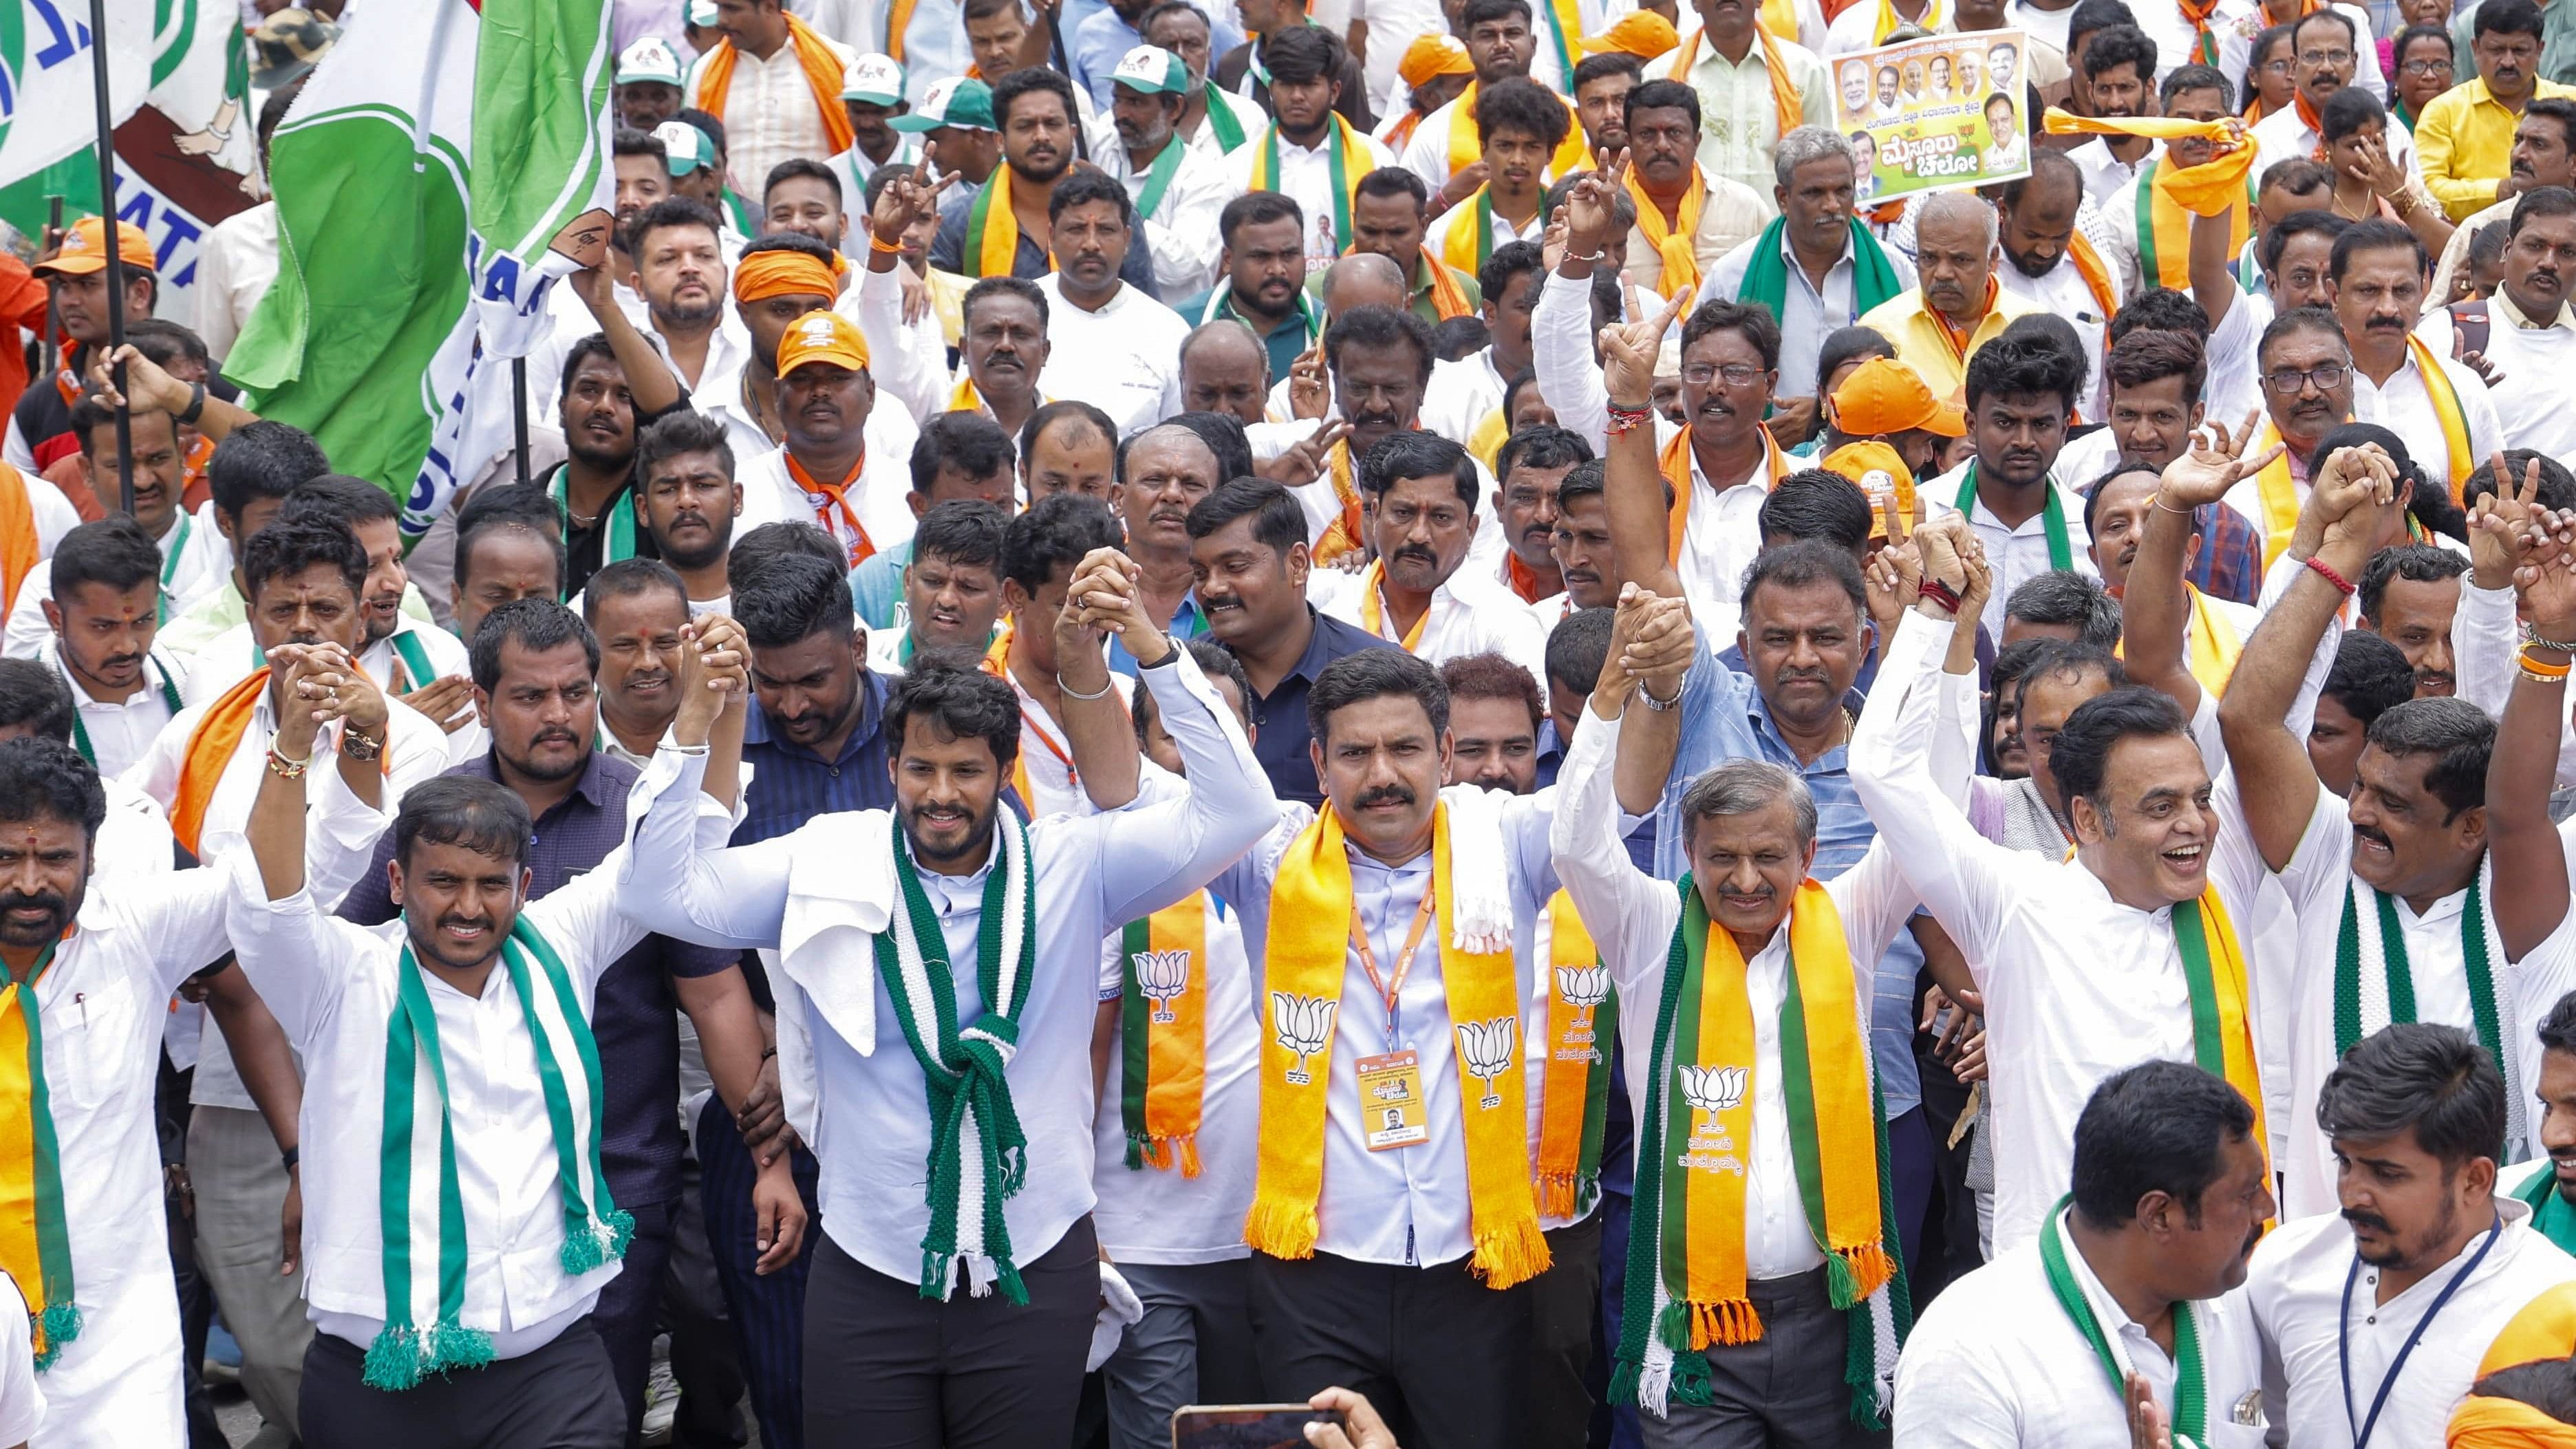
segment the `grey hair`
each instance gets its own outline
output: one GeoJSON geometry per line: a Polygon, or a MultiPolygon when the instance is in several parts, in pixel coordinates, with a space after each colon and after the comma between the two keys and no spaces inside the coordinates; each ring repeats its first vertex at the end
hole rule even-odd
{"type": "Polygon", "coordinates": [[[1753,759],[1738,759],[1716,766],[1696,777],[1686,789],[1679,806],[1686,838],[1694,834],[1698,823],[1710,818],[1748,814],[1783,800],[1791,806],[1800,847],[1813,843],[1817,833],[1818,813],[1812,793],[1801,777],[1779,765],[1753,759]]]}
{"type": "Polygon", "coordinates": [[[1840,158],[1847,166],[1856,168],[1857,160],[1849,143],[1844,136],[1826,127],[1814,126],[1798,126],[1780,138],[1775,149],[1775,178],[1781,187],[1788,188],[1795,170],[1828,157],[1840,158]]]}
{"type": "Polygon", "coordinates": [[[1999,218],[1993,207],[1970,191],[1947,191],[1935,193],[1926,199],[1917,219],[1918,232],[1923,223],[1945,219],[1955,213],[1972,213],[1980,224],[1986,246],[1990,252],[1997,245],[1999,237],[1999,218]]]}

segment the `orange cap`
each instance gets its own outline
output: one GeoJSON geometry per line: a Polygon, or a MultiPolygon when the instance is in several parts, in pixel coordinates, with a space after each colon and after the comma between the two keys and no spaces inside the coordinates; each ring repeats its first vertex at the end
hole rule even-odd
{"type": "Polygon", "coordinates": [[[1464,44],[1455,37],[1444,34],[1423,34],[1414,38],[1402,54],[1397,71],[1408,87],[1419,88],[1442,75],[1473,74],[1474,67],[1464,44]]]}
{"type": "Polygon", "coordinates": [[[1679,36],[1673,24],[1654,12],[1640,9],[1625,15],[1602,34],[1582,38],[1581,47],[1587,54],[1627,53],[1647,62],[1678,48],[1679,36]]]}
{"type": "Polygon", "coordinates": [[[1967,427],[1963,409],[1936,396],[1917,370],[1898,360],[1872,357],[1850,374],[1832,396],[1834,424],[1843,433],[1860,437],[1879,436],[1921,428],[1946,437],[1963,437],[1967,427]]]}
{"type": "Polygon", "coordinates": [[[1909,528],[1920,522],[1913,476],[1894,448],[1873,438],[1843,445],[1822,459],[1823,468],[1853,481],[1868,497],[1873,511],[1872,539],[1886,536],[1886,504],[1892,499],[1909,528]]]}
{"type": "Polygon", "coordinates": [[[776,374],[782,377],[808,363],[829,363],[860,371],[869,367],[869,348],[859,326],[830,309],[808,312],[794,322],[778,344],[776,374]]]}
{"type": "MultiPolygon", "coordinates": [[[[101,271],[107,266],[103,219],[94,216],[80,219],[67,233],[56,256],[30,268],[35,276],[60,275],[84,275],[101,271]]],[[[118,251],[124,268],[157,274],[158,261],[144,230],[130,223],[117,223],[118,251]]]]}

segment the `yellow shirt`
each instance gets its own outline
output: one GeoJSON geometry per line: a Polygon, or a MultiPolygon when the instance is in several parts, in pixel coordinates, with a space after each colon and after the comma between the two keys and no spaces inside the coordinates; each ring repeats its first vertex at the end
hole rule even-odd
{"type": "MultiPolygon", "coordinates": [[[[1894,346],[1900,360],[1917,370],[1936,395],[1955,397],[1963,394],[1966,357],[1953,347],[1945,325],[1927,310],[1919,287],[1887,301],[1860,317],[1859,325],[1874,328],[1894,346]]],[[[2017,317],[2038,313],[2043,309],[2009,291],[1998,288],[1994,301],[1970,337],[1966,352],[1970,354],[1997,336],[2017,317]]]]}
{"type": "MultiPolygon", "coordinates": [[[[2492,98],[2482,79],[2471,79],[2428,102],[2412,133],[2420,176],[2454,224],[2495,201],[2499,181],[2508,174],[2509,154],[2519,115],[2492,98]]],[[[2537,80],[2535,97],[2576,98],[2576,88],[2544,79],[2537,80]]]]}
{"type": "Polygon", "coordinates": [[[945,342],[951,348],[960,346],[962,333],[962,305],[965,293],[974,284],[972,279],[931,267],[926,274],[945,342]]]}

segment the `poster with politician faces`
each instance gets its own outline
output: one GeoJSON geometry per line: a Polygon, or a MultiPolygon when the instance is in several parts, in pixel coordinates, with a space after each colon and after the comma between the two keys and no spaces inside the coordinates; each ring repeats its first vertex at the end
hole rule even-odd
{"type": "Polygon", "coordinates": [[[1901,42],[1831,58],[1836,124],[1858,153],[1858,198],[1866,205],[1935,190],[1984,185],[2028,175],[2031,118],[2026,112],[2025,36],[2018,29],[1942,35],[1901,42]]]}

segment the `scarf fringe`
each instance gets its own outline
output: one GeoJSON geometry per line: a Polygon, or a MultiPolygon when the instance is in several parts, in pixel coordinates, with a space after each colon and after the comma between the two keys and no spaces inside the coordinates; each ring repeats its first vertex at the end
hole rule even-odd
{"type": "Polygon", "coordinates": [[[1882,1243],[1869,1243],[1849,1248],[1837,1248],[1826,1253],[1825,1260],[1831,1305],[1836,1309],[1847,1310],[1859,1305],[1886,1284],[1894,1275],[1894,1265],[1882,1243]]]}
{"type": "Polygon", "coordinates": [[[1201,1175],[1202,1164],[1196,1149],[1194,1133],[1165,1137],[1154,1137],[1140,1132],[1127,1135],[1125,1165],[1130,1170],[1142,1170],[1148,1166],[1158,1170],[1171,1170],[1176,1159],[1184,1179],[1195,1179],[1201,1175]]]}
{"type": "Polygon", "coordinates": [[[1258,1198],[1252,1206],[1245,1225],[1246,1242],[1252,1248],[1275,1258],[1301,1260],[1312,1256],[1320,1233],[1319,1217],[1312,1201],[1302,1203],[1276,1198],[1258,1198]]]}
{"type": "Polygon", "coordinates": [[[1507,1289],[1547,1270],[1553,1258],[1535,1215],[1527,1218],[1511,1220],[1494,1229],[1477,1231],[1470,1267],[1493,1290],[1507,1289]]]}
{"type": "Polygon", "coordinates": [[[1539,1175],[1535,1180],[1539,1213],[1544,1217],[1579,1219],[1590,1212],[1599,1200],[1598,1173],[1559,1172],[1539,1175]]]}
{"type": "MultiPolygon", "coordinates": [[[[1887,1427],[1881,1404],[1881,1390],[1874,1332],[1849,1331],[1856,1325],[1847,1325],[1844,1379],[1848,1393],[1847,1411],[1850,1422],[1862,1430],[1875,1433],[1887,1427]]],[[[1869,1305],[1863,1301],[1854,1305],[1855,1310],[1865,1317],[1870,1313],[1869,1305]]],[[[1834,1255],[1828,1255],[1829,1263],[1836,1260],[1834,1255]]]]}
{"type": "Polygon", "coordinates": [[[373,1340],[365,1353],[362,1381],[368,1387],[386,1391],[400,1391],[416,1387],[425,1376],[487,1366],[495,1359],[491,1337],[483,1331],[445,1322],[426,1330],[388,1323],[373,1340]]]}
{"type": "Polygon", "coordinates": [[[624,1257],[633,1236],[634,1222],[631,1212],[613,1210],[605,1216],[567,1233],[560,1255],[560,1263],[567,1276],[578,1277],[624,1257]]]}
{"type": "Polygon", "coordinates": [[[30,1315],[31,1333],[39,1347],[35,1353],[35,1368],[41,1373],[52,1367],[64,1347],[78,1338],[83,1328],[83,1316],[76,1303],[56,1303],[30,1315]]]}
{"type": "Polygon", "coordinates": [[[1758,1314],[1748,1298],[1711,1303],[1674,1299],[1666,1303],[1656,1323],[1656,1338],[1680,1357],[1685,1349],[1701,1352],[1712,1346],[1737,1346],[1761,1340],[1764,1330],[1758,1314]]]}

